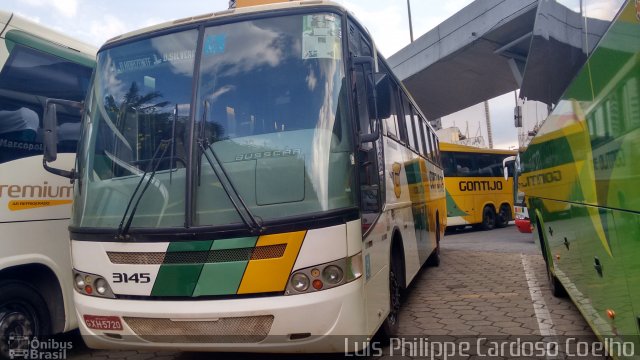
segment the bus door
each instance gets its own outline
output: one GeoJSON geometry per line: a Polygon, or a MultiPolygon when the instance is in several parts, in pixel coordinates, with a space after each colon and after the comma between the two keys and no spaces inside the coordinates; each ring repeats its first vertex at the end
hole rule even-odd
{"type": "MultiPolygon", "coordinates": [[[[390,240],[387,235],[387,225],[381,217],[383,193],[382,183],[384,172],[382,149],[382,135],[376,141],[357,144],[358,150],[356,155],[357,167],[359,171],[359,182],[360,208],[363,239],[363,253],[366,300],[367,328],[372,331],[379,325],[378,313],[387,309],[389,300],[388,292],[379,290],[388,288],[388,271],[387,267],[389,263],[388,251],[384,251],[389,245],[390,240]]],[[[352,62],[350,91],[354,102],[357,130],[360,135],[366,135],[381,130],[373,128],[380,125],[373,119],[374,115],[371,110],[369,95],[373,88],[373,68],[367,63],[354,64],[353,59],[358,56],[373,56],[371,46],[354,24],[349,21],[349,36],[350,54],[352,62]]]]}

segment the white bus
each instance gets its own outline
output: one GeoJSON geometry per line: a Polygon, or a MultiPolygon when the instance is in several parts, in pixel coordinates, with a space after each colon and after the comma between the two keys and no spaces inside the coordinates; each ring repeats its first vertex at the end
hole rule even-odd
{"type": "MultiPolygon", "coordinates": [[[[43,113],[46,99],[51,97],[80,101],[84,99],[95,62],[96,49],[8,12],[0,11],[0,356],[8,354],[9,338],[14,335],[35,336],[66,331],[77,327],[72,298],[71,262],[68,241],[68,225],[72,199],[72,186],[67,179],[49,174],[42,167],[43,113]]],[[[80,114],[60,112],[58,132],[59,166],[72,166],[79,133],[80,114]]]]}
{"type": "MultiPolygon", "coordinates": [[[[401,289],[408,287],[424,263],[438,264],[439,244],[446,224],[445,195],[437,137],[417,106],[376,50],[369,34],[341,5],[324,1],[297,1],[234,9],[170,22],[117,37],[107,42],[98,52],[95,76],[84,109],[84,129],[75,170],[69,174],[76,180],[70,232],[76,292],[74,298],[85,342],[91,347],[237,351],[304,352],[344,352],[344,339],[334,335],[393,335],[397,331],[401,289]]],[[[55,144],[45,140],[47,160],[56,156],[55,144]]],[[[49,108],[45,120],[50,128],[56,126],[55,111],[49,108]]]]}

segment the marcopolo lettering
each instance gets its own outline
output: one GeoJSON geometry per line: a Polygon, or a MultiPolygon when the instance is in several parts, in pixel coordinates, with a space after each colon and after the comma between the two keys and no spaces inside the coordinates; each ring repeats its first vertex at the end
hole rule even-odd
{"type": "Polygon", "coordinates": [[[484,181],[463,181],[459,182],[459,190],[464,192],[467,191],[494,191],[503,189],[503,185],[501,181],[490,181],[486,180],[484,181]]]}

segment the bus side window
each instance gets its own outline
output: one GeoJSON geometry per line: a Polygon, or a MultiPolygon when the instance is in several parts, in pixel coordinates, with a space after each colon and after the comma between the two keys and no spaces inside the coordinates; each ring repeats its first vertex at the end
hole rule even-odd
{"type": "Polygon", "coordinates": [[[390,101],[390,114],[388,118],[382,120],[385,126],[386,134],[390,137],[396,140],[400,140],[400,132],[398,127],[397,108],[397,104],[396,95],[398,90],[398,86],[393,79],[392,75],[385,64],[381,60],[379,63],[379,70],[384,73],[388,75],[390,79],[391,92],[390,101]]]}
{"type": "Polygon", "coordinates": [[[439,147],[439,141],[434,133],[432,133],[432,141],[434,145],[433,153],[434,155],[433,157],[435,162],[439,164],[441,161],[441,157],[439,147]]]}
{"type": "Polygon", "coordinates": [[[442,154],[443,168],[445,177],[450,177],[457,176],[456,164],[455,161],[454,152],[446,152],[442,154]]]}
{"type": "Polygon", "coordinates": [[[455,157],[456,163],[456,174],[461,177],[470,176],[477,176],[478,174],[477,167],[474,163],[474,156],[475,154],[459,152],[454,152],[452,153],[455,157]]]}
{"type": "Polygon", "coordinates": [[[400,138],[400,142],[408,146],[409,142],[409,137],[407,132],[407,128],[403,113],[404,109],[404,103],[402,95],[402,89],[398,87],[395,89],[395,93],[393,94],[395,97],[397,105],[397,122],[398,130],[400,138]]]}
{"type": "Polygon", "coordinates": [[[413,116],[413,121],[412,121],[414,132],[416,139],[416,149],[418,153],[423,154],[424,154],[423,146],[424,142],[422,134],[420,127],[420,118],[416,109],[412,106],[413,116]]]}
{"type": "MultiPolygon", "coordinates": [[[[0,129],[0,141],[11,145],[3,146],[0,155],[0,163],[27,157],[42,155],[42,140],[43,134],[42,123],[43,107],[38,99],[51,98],[60,98],[81,101],[84,97],[92,69],[35,49],[15,44],[0,74],[0,129]]],[[[60,106],[58,113],[58,124],[57,132],[59,153],[75,153],[80,131],[80,115],[77,111],[60,106]]]]}
{"type": "Polygon", "coordinates": [[[425,121],[423,121],[422,124],[422,128],[424,133],[425,143],[425,154],[424,154],[426,158],[431,159],[431,158],[433,151],[432,144],[432,140],[430,136],[430,130],[427,126],[425,121]]]}
{"type": "Polygon", "coordinates": [[[407,132],[407,143],[411,149],[416,149],[416,142],[413,130],[413,122],[412,118],[413,118],[411,106],[409,101],[405,94],[401,94],[403,106],[404,121],[403,122],[407,132]]]}
{"type": "Polygon", "coordinates": [[[495,157],[491,154],[477,154],[476,160],[478,167],[478,176],[484,177],[488,177],[495,176],[492,170],[495,163],[494,161],[495,157]]]}

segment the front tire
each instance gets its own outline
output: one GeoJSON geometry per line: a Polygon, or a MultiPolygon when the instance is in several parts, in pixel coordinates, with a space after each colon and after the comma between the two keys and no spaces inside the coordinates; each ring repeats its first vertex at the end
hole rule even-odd
{"type": "Polygon", "coordinates": [[[438,267],[440,264],[440,227],[439,222],[440,221],[436,220],[436,247],[429,257],[428,258],[426,262],[426,265],[430,267],[438,267]]]}
{"type": "Polygon", "coordinates": [[[37,291],[25,282],[13,280],[0,281],[0,357],[10,358],[10,350],[28,349],[28,341],[22,339],[44,336],[50,334],[50,319],[46,303],[37,291]]]}
{"type": "Polygon", "coordinates": [[[401,298],[400,271],[401,267],[398,259],[394,256],[390,267],[389,280],[390,312],[380,328],[380,335],[383,342],[387,343],[398,334],[399,324],[399,317],[401,298]]]}

